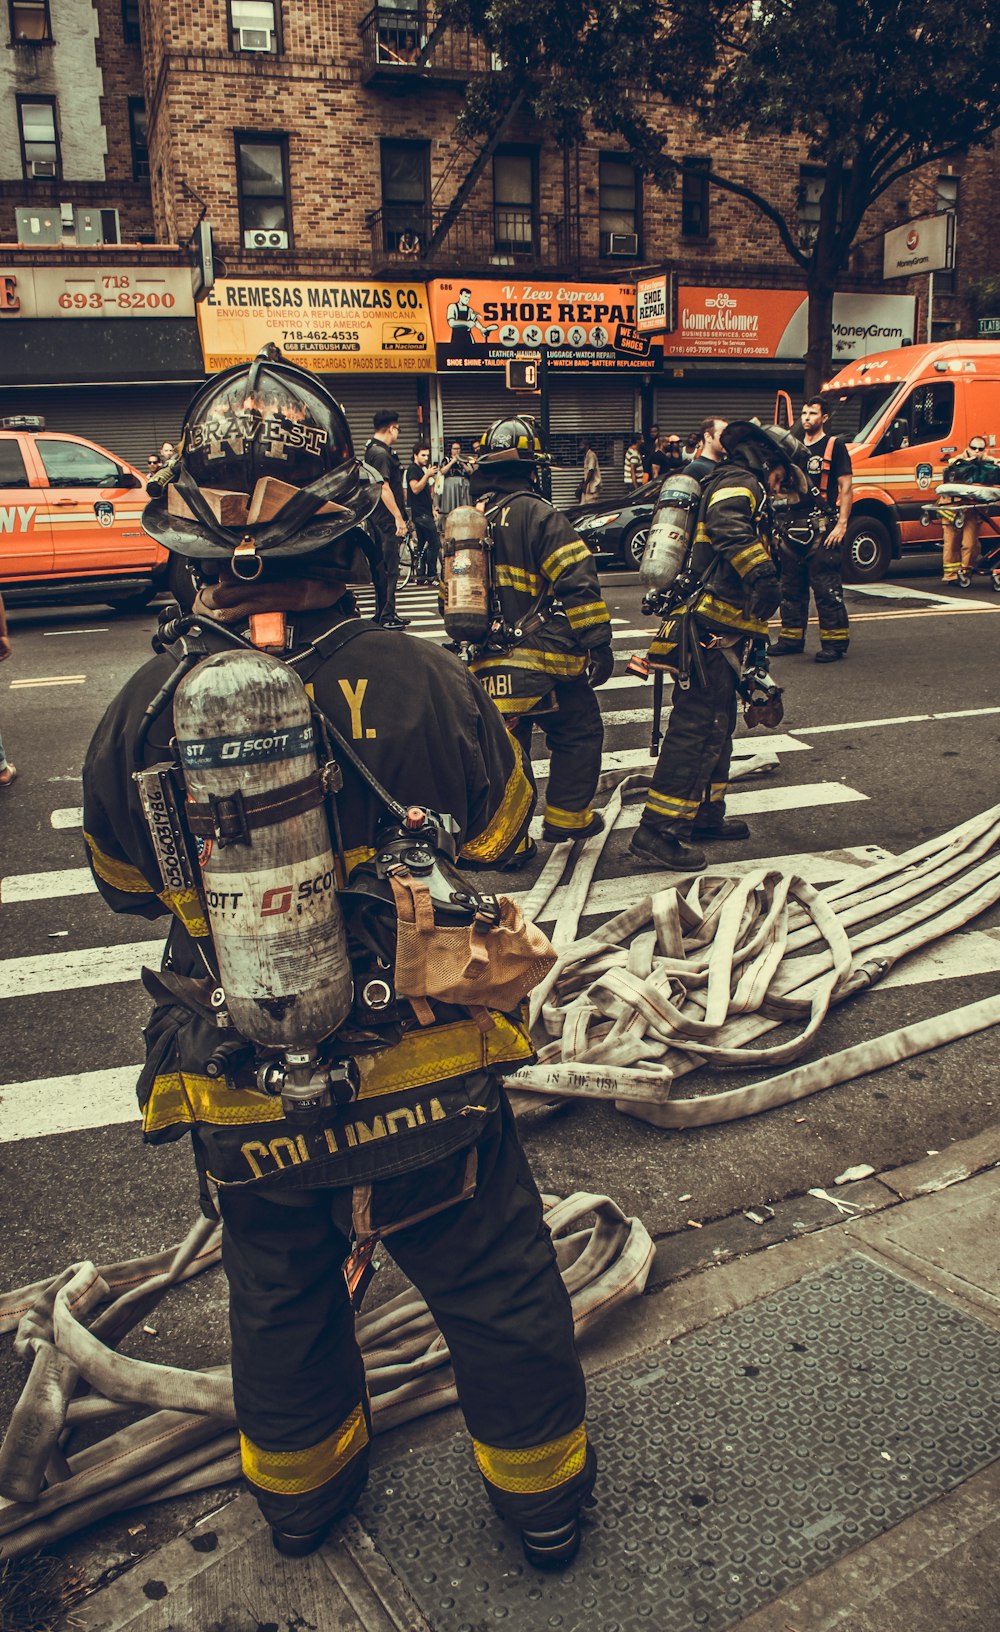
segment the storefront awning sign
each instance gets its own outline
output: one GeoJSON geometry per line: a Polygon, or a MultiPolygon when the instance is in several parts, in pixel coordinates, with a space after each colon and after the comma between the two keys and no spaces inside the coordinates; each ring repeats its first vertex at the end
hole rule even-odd
{"type": "Polygon", "coordinates": [[[435,361],[425,285],[413,283],[339,282],[328,280],[242,280],[222,278],[197,306],[198,325],[206,372],[214,372],[252,359],[269,341],[277,344],[289,361],[315,372],[376,373],[434,372],[435,361]]]}

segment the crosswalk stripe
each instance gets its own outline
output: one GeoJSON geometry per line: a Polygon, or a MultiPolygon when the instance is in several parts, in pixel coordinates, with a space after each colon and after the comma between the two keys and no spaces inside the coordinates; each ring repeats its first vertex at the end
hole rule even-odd
{"type": "Polygon", "coordinates": [[[82,826],[83,816],[83,807],[66,807],[54,809],[50,817],[50,822],[53,829],[62,829],[73,828],[82,826]]]}
{"type": "Polygon", "coordinates": [[[159,966],[166,931],[159,939],[133,943],[85,948],[66,952],[18,957],[0,960],[0,999],[13,999],[137,980],[143,963],[159,966]]]}
{"type": "MultiPolygon", "coordinates": [[[[778,753],[799,750],[810,751],[810,744],[798,743],[789,738],[776,740],[741,738],[734,743],[733,756],[736,761],[753,758],[762,751],[769,751],[778,753]]],[[[601,762],[602,772],[625,769],[630,770],[648,769],[651,774],[655,762],[651,756],[648,747],[644,746],[640,748],[603,752],[601,762]]],[[[537,783],[550,775],[550,760],[546,758],[532,759],[532,772],[537,783]]]]}
{"type": "MultiPolygon", "coordinates": [[[[757,787],[747,791],[727,794],[726,809],[728,814],[745,816],[753,814],[812,808],[868,800],[867,795],[838,782],[821,782],[781,787],[757,787]]],[[[627,830],[637,826],[641,818],[643,806],[638,804],[624,806],[616,831],[627,830]]],[[[530,830],[533,836],[539,837],[544,817],[539,812],[532,821],[530,830]]]]}
{"type": "Polygon", "coordinates": [[[14,875],[10,875],[0,880],[0,905],[5,905],[96,893],[96,886],[88,867],[14,875]]]}
{"type": "Polygon", "coordinates": [[[904,585],[882,581],[876,584],[847,586],[852,594],[866,595],[877,599],[926,601],[953,610],[957,607],[994,610],[997,606],[995,602],[971,599],[963,593],[960,600],[942,593],[917,590],[904,585]]]}
{"type": "Polygon", "coordinates": [[[0,1142],[11,1142],[139,1120],[135,1086],[140,1066],[128,1066],[10,1084],[0,1089],[0,1142]]]}

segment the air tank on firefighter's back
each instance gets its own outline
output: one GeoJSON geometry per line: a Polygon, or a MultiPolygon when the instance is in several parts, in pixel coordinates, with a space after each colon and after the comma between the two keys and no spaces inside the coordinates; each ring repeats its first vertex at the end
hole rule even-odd
{"type": "MultiPolygon", "coordinates": [[[[257,1045],[282,1049],[311,1047],[338,1029],[351,1009],[353,990],[345,927],[336,892],[335,862],[323,802],[266,825],[248,827],[245,842],[199,841],[199,856],[209,926],[228,1012],[236,1029],[257,1045]]],[[[278,658],[253,649],[221,652],[199,664],[178,686],[174,702],[174,729],[188,796],[199,805],[240,794],[244,803],[301,782],[317,767],[317,756],[309,702],[300,678],[278,658]]]]}
{"type": "Polygon", "coordinates": [[[490,570],[488,524],[484,514],[473,506],[460,506],[449,512],[445,520],[443,532],[443,621],[450,640],[478,644],[487,638],[491,624],[490,570]]]}
{"type": "Polygon", "coordinates": [[[639,570],[640,584],[646,590],[665,590],[670,586],[683,566],[693,537],[701,498],[701,486],[695,478],[681,474],[665,477],[650,526],[639,570]]]}

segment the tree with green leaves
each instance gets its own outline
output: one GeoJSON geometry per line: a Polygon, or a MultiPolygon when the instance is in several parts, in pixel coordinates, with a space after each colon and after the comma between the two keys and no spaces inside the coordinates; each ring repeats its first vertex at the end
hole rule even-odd
{"type": "Polygon", "coordinates": [[[991,0],[970,0],[959,10],[948,0],[698,0],[694,6],[617,0],[452,0],[441,24],[466,27],[482,38],[505,67],[470,89],[461,117],[463,131],[482,145],[468,190],[515,114],[524,108],[563,146],[582,140],[590,130],[621,138],[644,173],[664,188],[675,184],[677,165],[669,140],[670,110],[678,106],[694,114],[717,154],[725,152],[725,137],[747,134],[761,157],[753,183],[726,173],[725,159],[717,157],[708,176],[712,187],[736,196],[772,224],[788,257],[804,273],[810,302],[805,389],[812,391],[830,374],[833,295],[869,208],[919,168],[988,142],[1000,123],[1000,51],[991,0]],[[789,197],[785,152],[791,144],[820,171],[823,182],[816,221],[803,232],[796,197],[789,197]]]}

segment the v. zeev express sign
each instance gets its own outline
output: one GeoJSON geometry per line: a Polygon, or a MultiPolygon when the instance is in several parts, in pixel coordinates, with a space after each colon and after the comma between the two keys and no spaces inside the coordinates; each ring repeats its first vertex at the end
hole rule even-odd
{"type": "Polygon", "coordinates": [[[544,351],[550,370],[582,369],[616,371],[652,367],[650,342],[635,327],[635,290],[633,285],[594,283],[573,286],[556,282],[461,280],[454,278],[432,280],[428,288],[439,370],[500,369],[521,350],[544,351]]]}

